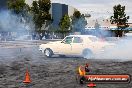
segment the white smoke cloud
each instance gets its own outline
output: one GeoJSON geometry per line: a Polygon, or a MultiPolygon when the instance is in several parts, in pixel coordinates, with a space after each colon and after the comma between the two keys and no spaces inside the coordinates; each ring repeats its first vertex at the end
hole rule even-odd
{"type": "Polygon", "coordinates": [[[117,41],[115,42],[117,43],[114,42],[115,45],[111,46],[106,46],[104,50],[104,52],[96,54],[94,58],[97,59],[103,59],[107,60],[111,59],[121,61],[127,61],[132,60],[132,56],[131,51],[132,53],[132,46],[131,48],[132,42],[132,37],[128,38],[127,37],[125,38],[126,37],[122,38],[117,41]]]}
{"type": "Polygon", "coordinates": [[[24,28],[24,24],[20,23],[18,17],[14,15],[13,15],[8,11],[2,11],[0,14],[0,18],[1,20],[0,21],[1,29],[5,31],[15,30],[15,29],[19,30],[23,28],[24,28]]]}
{"type": "Polygon", "coordinates": [[[28,33],[29,30],[33,30],[32,31],[34,30],[33,25],[32,19],[30,19],[29,23],[26,23],[23,17],[19,16],[16,15],[11,13],[12,12],[5,10],[7,11],[1,11],[0,14],[0,20],[1,18],[0,23],[0,31],[3,32],[18,32],[19,33],[19,37],[22,33],[28,33]]]}

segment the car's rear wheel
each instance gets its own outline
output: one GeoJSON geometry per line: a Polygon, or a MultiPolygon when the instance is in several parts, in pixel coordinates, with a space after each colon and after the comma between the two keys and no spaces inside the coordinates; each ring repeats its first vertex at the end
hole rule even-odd
{"type": "Polygon", "coordinates": [[[44,50],[44,55],[47,57],[52,57],[53,53],[54,52],[50,49],[48,48],[44,50]]]}
{"type": "Polygon", "coordinates": [[[86,59],[90,59],[93,58],[93,52],[89,49],[84,49],[82,53],[82,57],[86,59]]]}

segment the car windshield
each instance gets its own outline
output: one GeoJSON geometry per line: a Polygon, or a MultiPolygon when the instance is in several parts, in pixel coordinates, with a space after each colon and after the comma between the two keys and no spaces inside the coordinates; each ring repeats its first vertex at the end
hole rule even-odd
{"type": "Polygon", "coordinates": [[[74,37],[67,37],[61,42],[68,44],[70,44],[72,42],[72,38],[74,37]]]}

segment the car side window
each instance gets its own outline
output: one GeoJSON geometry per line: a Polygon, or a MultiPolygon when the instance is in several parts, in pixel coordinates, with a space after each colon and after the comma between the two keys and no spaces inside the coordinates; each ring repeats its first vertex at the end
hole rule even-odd
{"type": "Polygon", "coordinates": [[[82,43],[84,41],[79,37],[74,37],[73,43],[82,43]]]}
{"type": "Polygon", "coordinates": [[[72,38],[74,37],[67,37],[62,41],[66,44],[68,44],[72,43],[72,38]]]}

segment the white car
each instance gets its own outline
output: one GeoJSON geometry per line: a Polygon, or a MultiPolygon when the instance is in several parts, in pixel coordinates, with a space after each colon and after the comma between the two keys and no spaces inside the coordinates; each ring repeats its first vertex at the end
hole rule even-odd
{"type": "Polygon", "coordinates": [[[110,43],[99,40],[96,36],[88,35],[68,35],[70,36],[66,36],[62,41],[52,42],[50,42],[46,44],[42,44],[39,46],[39,50],[43,52],[46,57],[52,57],[52,55],[75,55],[80,56],[86,58],[90,58],[94,56],[94,54],[99,53],[97,52],[101,52],[103,51],[103,47],[104,48],[107,46],[113,45],[114,44],[110,44],[110,43]]]}

